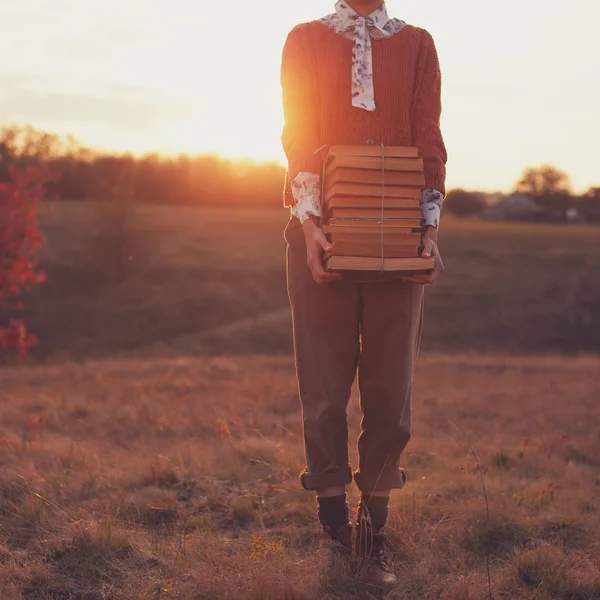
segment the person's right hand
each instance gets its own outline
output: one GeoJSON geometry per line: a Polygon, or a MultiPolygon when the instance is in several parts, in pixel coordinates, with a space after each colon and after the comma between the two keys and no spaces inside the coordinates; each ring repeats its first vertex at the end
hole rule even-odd
{"type": "Polygon", "coordinates": [[[328,272],[324,269],[323,262],[323,253],[331,251],[332,247],[331,243],[327,240],[325,235],[318,223],[316,218],[310,217],[302,224],[305,239],[307,254],[307,263],[311,272],[314,281],[318,284],[342,279],[341,274],[337,273],[328,272]]]}

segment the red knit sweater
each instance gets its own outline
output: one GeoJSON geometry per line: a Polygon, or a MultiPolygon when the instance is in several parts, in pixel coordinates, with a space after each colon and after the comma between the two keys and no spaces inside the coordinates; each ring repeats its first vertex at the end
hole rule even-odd
{"type": "Polygon", "coordinates": [[[332,144],[364,144],[370,142],[388,145],[416,145],[425,164],[425,188],[436,189],[444,193],[447,155],[439,124],[441,111],[441,77],[437,53],[431,35],[423,29],[408,24],[392,37],[372,40],[376,110],[371,112],[351,106],[351,67],[352,41],[339,35],[317,20],[296,26],[288,36],[283,52],[281,79],[285,120],[282,141],[288,160],[284,200],[285,206],[292,206],[294,202],[289,183],[300,172],[321,172],[322,158],[327,149],[318,152],[321,147],[332,144]]]}

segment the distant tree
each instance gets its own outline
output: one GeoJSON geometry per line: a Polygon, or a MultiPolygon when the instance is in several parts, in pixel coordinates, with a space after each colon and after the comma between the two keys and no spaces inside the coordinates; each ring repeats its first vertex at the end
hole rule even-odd
{"type": "Polygon", "coordinates": [[[470,216],[478,214],[485,208],[486,204],[484,194],[477,192],[471,192],[461,189],[457,189],[449,191],[444,201],[443,206],[452,213],[458,216],[470,216]]]}
{"type": "Polygon", "coordinates": [[[0,182],[7,182],[10,178],[10,169],[14,162],[14,157],[11,148],[5,143],[0,141],[0,182]]]}
{"type": "Polygon", "coordinates": [[[590,187],[588,191],[584,195],[579,198],[579,204],[583,217],[590,222],[600,222],[600,187],[590,187]]]}
{"type": "Polygon", "coordinates": [[[516,191],[526,194],[535,198],[539,198],[556,195],[570,196],[570,184],[569,177],[566,173],[551,165],[542,165],[538,167],[528,167],[523,173],[521,179],[516,186],[516,191]]]}
{"type": "Polygon", "coordinates": [[[600,187],[590,187],[586,194],[584,195],[593,200],[600,202],[600,187]]]}
{"type": "Polygon", "coordinates": [[[20,166],[33,165],[40,165],[54,158],[63,154],[74,142],[73,138],[69,136],[63,139],[56,135],[39,131],[29,126],[22,128],[14,126],[4,127],[0,129],[0,142],[8,148],[16,164],[20,166]]]}

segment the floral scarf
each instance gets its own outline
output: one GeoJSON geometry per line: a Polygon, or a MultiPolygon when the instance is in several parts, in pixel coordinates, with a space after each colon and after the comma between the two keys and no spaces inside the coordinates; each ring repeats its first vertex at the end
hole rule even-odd
{"type": "Polygon", "coordinates": [[[379,39],[391,36],[398,32],[407,24],[403,21],[389,17],[384,3],[367,17],[362,17],[343,0],[338,0],[335,6],[335,13],[325,17],[320,21],[340,35],[353,39],[352,64],[352,105],[371,112],[375,110],[375,104],[373,76],[372,38],[379,39]]]}

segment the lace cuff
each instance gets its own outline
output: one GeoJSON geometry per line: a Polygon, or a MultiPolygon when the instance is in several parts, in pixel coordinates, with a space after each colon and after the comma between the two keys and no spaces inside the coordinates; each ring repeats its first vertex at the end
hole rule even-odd
{"type": "Polygon", "coordinates": [[[429,225],[439,229],[439,224],[441,208],[444,196],[441,192],[435,189],[426,189],[422,191],[421,206],[425,226],[429,225]]]}
{"type": "Polygon", "coordinates": [[[296,204],[291,209],[291,213],[299,219],[302,224],[311,216],[321,217],[322,213],[321,204],[321,177],[318,173],[300,172],[290,183],[292,194],[296,204]]]}

